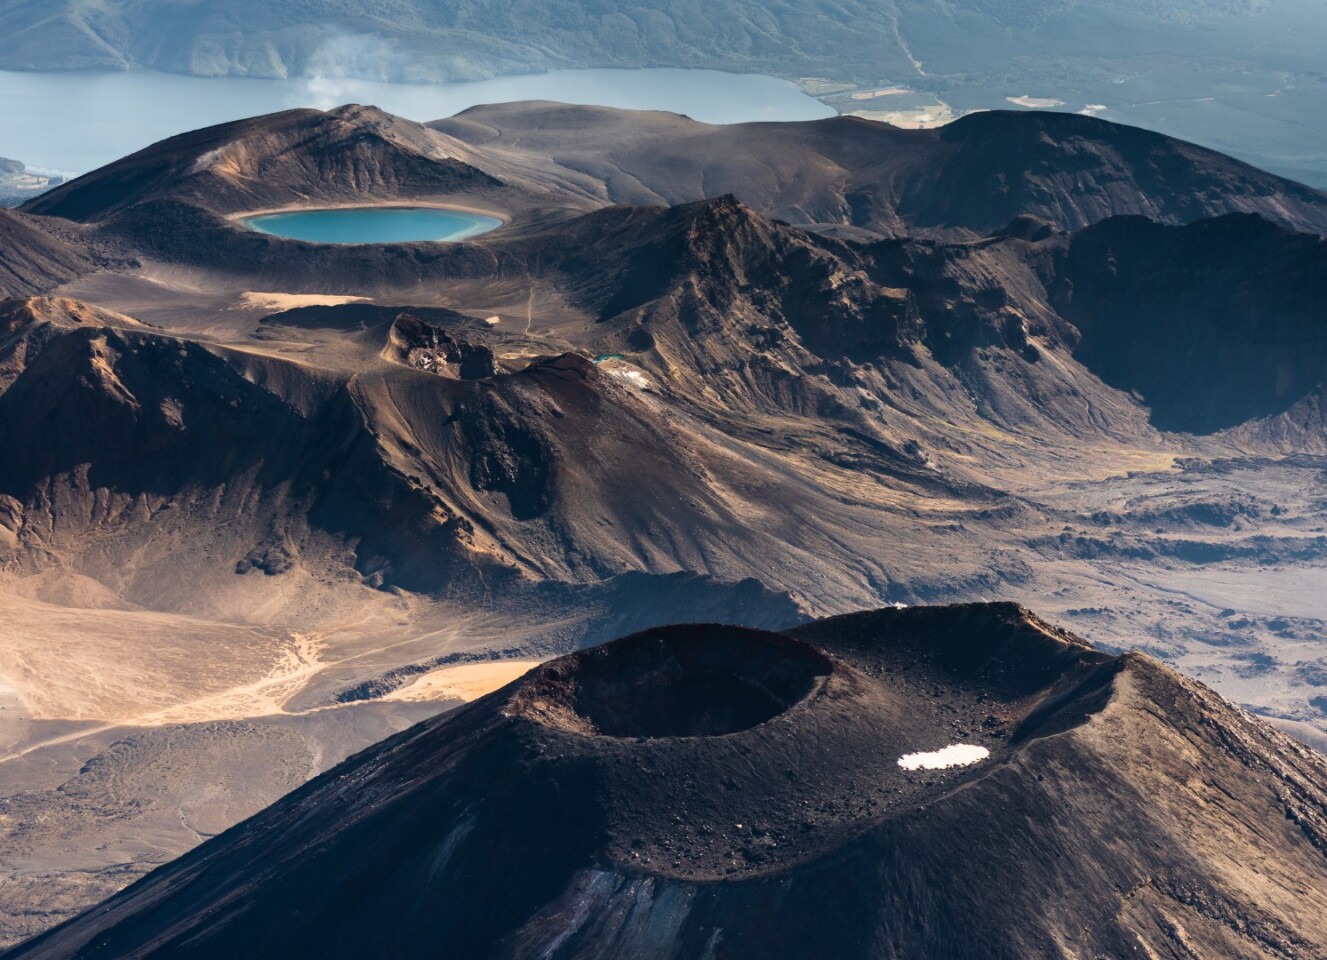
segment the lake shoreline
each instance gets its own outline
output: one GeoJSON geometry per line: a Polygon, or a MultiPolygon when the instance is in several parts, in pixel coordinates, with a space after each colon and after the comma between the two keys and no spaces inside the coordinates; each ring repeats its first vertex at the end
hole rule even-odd
{"type": "Polygon", "coordinates": [[[297,213],[308,213],[327,210],[371,210],[394,209],[406,210],[423,208],[449,211],[493,218],[500,221],[503,226],[511,223],[511,214],[491,208],[478,207],[459,203],[395,198],[391,200],[379,202],[348,201],[344,202],[319,202],[314,205],[293,205],[228,214],[226,219],[233,222],[241,222],[266,217],[297,213]]]}
{"type": "Polygon", "coordinates": [[[637,70],[603,69],[559,71],[452,84],[398,84],[338,78],[273,80],[244,77],[206,78],[144,70],[59,72],[0,71],[0,101],[7,105],[5,152],[35,168],[77,177],[170,137],[204,127],[297,108],[329,109],[349,103],[370,104],[419,124],[446,118],[481,104],[538,100],[679,113],[707,123],[724,124],[743,122],[825,119],[837,111],[802,90],[795,82],[780,77],[680,68],[650,68],[637,70]]]}

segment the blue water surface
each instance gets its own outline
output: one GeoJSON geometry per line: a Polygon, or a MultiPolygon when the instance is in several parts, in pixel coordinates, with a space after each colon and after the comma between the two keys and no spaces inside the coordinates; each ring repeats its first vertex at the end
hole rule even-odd
{"type": "Polygon", "coordinates": [[[457,210],[433,208],[378,207],[371,208],[320,209],[260,215],[240,221],[247,226],[262,233],[315,243],[344,244],[457,241],[472,237],[500,226],[502,221],[494,217],[457,210]]]}

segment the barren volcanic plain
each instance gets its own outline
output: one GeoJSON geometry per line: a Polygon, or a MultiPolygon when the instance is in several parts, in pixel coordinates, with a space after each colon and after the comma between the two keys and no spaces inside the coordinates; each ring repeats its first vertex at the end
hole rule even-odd
{"type": "MultiPolygon", "coordinates": [[[[0,737],[0,940],[11,943],[45,930],[259,810],[356,751],[512,680],[539,661],[660,624],[716,621],[781,632],[807,620],[884,606],[1013,599],[1108,651],[1143,650],[1311,743],[1327,743],[1327,443],[1321,373],[1327,366],[1327,195],[1184,142],[1078,115],[976,113],[939,130],[905,131],[859,119],[711,127],[677,116],[527,102],[479,109],[423,126],[362,106],[283,113],[180,135],[0,214],[0,225],[0,737]],[[502,227],[458,243],[311,244],[246,230],[243,217],[275,209],[414,204],[453,206],[498,216],[502,227]]],[[[1184,688],[1264,756],[1291,757],[1306,797],[1323,781],[1313,756],[1142,656],[1109,662],[1152,692],[1184,688]]],[[[405,735],[430,745],[466,724],[501,727],[491,699],[405,735]]],[[[829,634],[822,645],[867,675],[880,664],[844,653],[829,634]]],[[[1310,937],[1285,909],[1265,929],[1310,937]]],[[[278,830],[295,799],[254,821],[278,830]]],[[[1035,620],[1035,631],[1081,652],[1080,643],[1035,620]]],[[[1200,955],[1227,930],[1217,926],[1194,937],[1200,955]]],[[[625,833],[609,858],[631,856],[625,833]]]]}

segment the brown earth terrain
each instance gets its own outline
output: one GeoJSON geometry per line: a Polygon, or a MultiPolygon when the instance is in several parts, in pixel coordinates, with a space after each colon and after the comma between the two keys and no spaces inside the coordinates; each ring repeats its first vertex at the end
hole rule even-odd
{"type": "Polygon", "coordinates": [[[1145,649],[1312,742],[1327,734],[1327,652],[1323,648],[1327,498],[1321,386],[1327,197],[1190,145],[1083,117],[987,113],[939,131],[901,131],[859,120],[712,128],[673,116],[528,104],[478,109],[425,128],[364,107],[286,113],[183,135],[65,185],[1,219],[0,398],[0,590],[6,629],[0,651],[0,936],[11,942],[49,927],[241,819],[353,752],[509,677],[500,664],[544,659],[660,623],[703,620],[770,629],[878,605],[1016,599],[1112,650],[1145,649]],[[314,245],[253,233],[235,219],[253,210],[352,203],[453,203],[503,213],[502,228],[456,244],[314,245]]]}

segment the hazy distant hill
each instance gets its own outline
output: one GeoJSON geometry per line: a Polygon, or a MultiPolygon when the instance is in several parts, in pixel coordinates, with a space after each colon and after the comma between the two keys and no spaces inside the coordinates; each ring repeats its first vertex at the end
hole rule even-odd
{"type": "Polygon", "coordinates": [[[941,4],[896,0],[874,3],[863,0],[735,0],[721,4],[595,0],[550,5],[533,0],[458,2],[443,0],[403,0],[371,9],[348,0],[37,0],[0,0],[0,68],[27,70],[148,67],[187,74],[277,77],[328,74],[394,79],[461,79],[575,66],[664,66],[709,67],[859,80],[914,77],[931,55],[958,39],[981,61],[1082,54],[1118,57],[1149,53],[1149,44],[1170,55],[1209,55],[1223,45],[1243,56],[1245,36],[1229,18],[1257,14],[1266,5],[1255,0],[1112,0],[1085,6],[1070,0],[962,0],[941,4]],[[1186,35],[1179,47],[1162,26],[1206,22],[1202,35],[1186,35]]]}
{"type": "Polygon", "coordinates": [[[681,3],[634,4],[597,0],[555,5],[531,1],[466,3],[405,0],[372,10],[346,0],[199,0],[183,4],[166,0],[126,0],[111,4],[82,0],[64,0],[54,15],[49,0],[7,0],[0,5],[0,66],[21,69],[142,66],[200,75],[248,75],[274,77],[322,73],[405,79],[462,79],[572,66],[725,66],[764,71],[828,62],[842,75],[889,69],[905,62],[897,46],[888,9],[861,0],[748,2],[718,6],[681,3]]]}

